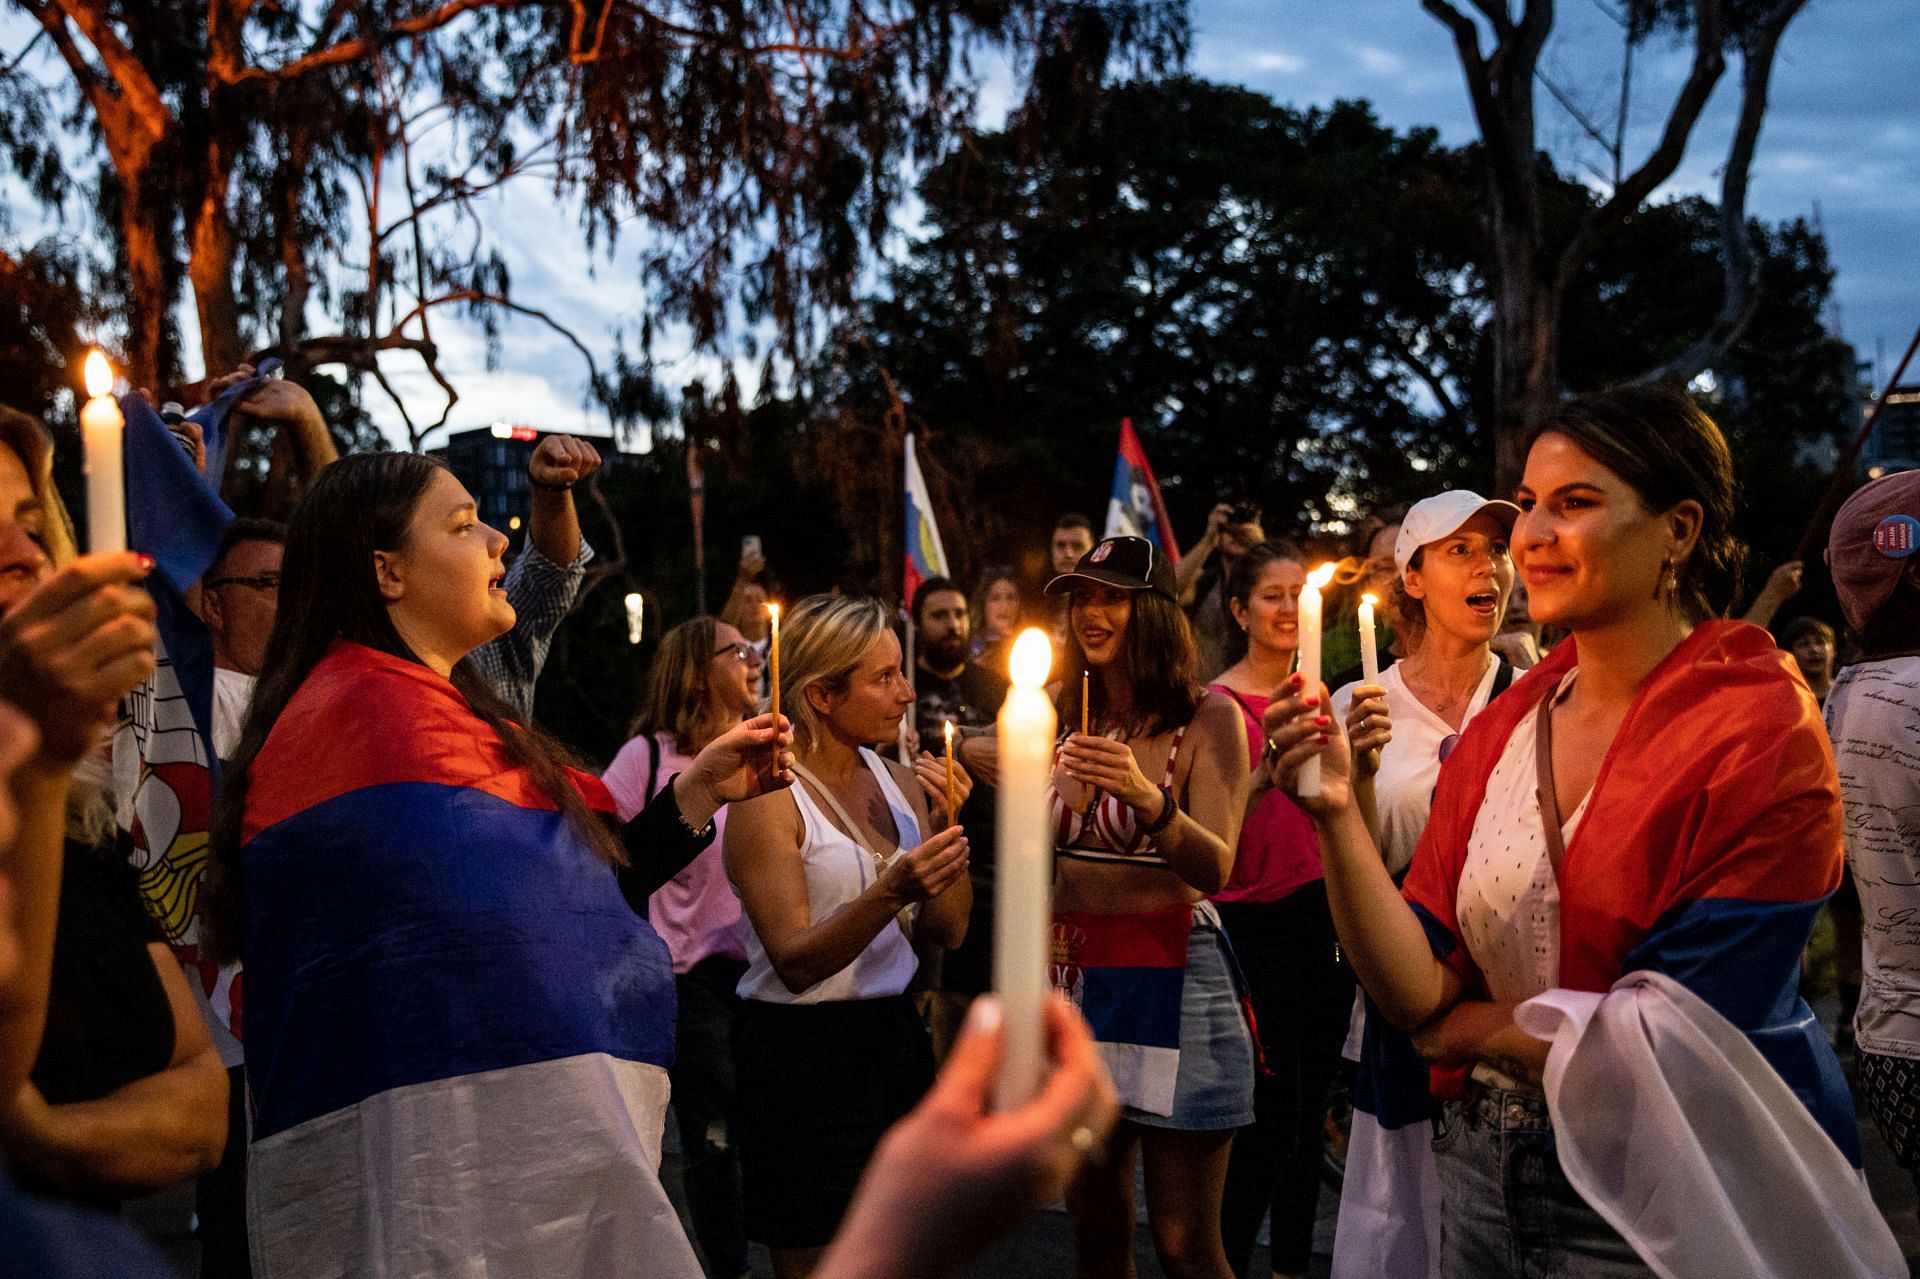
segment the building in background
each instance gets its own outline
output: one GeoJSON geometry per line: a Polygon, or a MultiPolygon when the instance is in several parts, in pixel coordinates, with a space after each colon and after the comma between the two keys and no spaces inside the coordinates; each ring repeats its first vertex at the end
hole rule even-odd
{"type": "MultiPolygon", "coordinates": [[[[433,450],[474,496],[482,522],[509,535],[515,554],[525,542],[527,517],[531,502],[531,489],[527,472],[528,462],[543,432],[531,426],[501,422],[453,434],[444,447],[433,450]]],[[[573,433],[594,446],[607,464],[615,462],[620,453],[614,437],[573,433]]]]}
{"type": "Polygon", "coordinates": [[[1864,448],[1863,461],[1868,478],[1877,478],[1883,475],[1920,467],[1920,384],[1902,384],[1889,389],[1883,412],[1864,448]]]}

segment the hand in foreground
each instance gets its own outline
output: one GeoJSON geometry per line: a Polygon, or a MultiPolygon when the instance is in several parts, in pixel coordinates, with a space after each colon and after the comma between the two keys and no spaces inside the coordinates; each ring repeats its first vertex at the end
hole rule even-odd
{"type": "Polygon", "coordinates": [[[1350,745],[1354,781],[1364,781],[1376,775],[1379,768],[1381,750],[1392,740],[1391,719],[1386,700],[1386,688],[1377,684],[1363,684],[1355,688],[1345,725],[1350,745]]]}
{"type": "Polygon", "coordinates": [[[677,790],[683,812],[694,825],[703,825],[705,818],[689,808],[707,808],[706,817],[726,803],[742,801],[792,785],[794,761],[791,722],[783,714],[777,734],[771,712],[743,721],[702,749],[683,780],[695,788],[691,794],[677,790]]]}
{"type": "Polygon", "coordinates": [[[969,844],[961,827],[949,826],[914,848],[897,854],[887,863],[878,880],[880,890],[905,905],[929,900],[940,895],[967,874],[969,863],[969,844]]]}
{"type": "Polygon", "coordinates": [[[529,478],[535,485],[550,488],[568,488],[586,478],[601,465],[601,458],[597,450],[586,441],[564,435],[547,435],[540,440],[529,460],[528,469],[529,478]]]}
{"type": "Polygon", "coordinates": [[[963,1273],[979,1254],[1018,1225],[1025,1214],[1055,1200],[1078,1175],[1089,1154],[1102,1149],[1119,1113],[1116,1096],[1081,1017],[1062,1000],[1049,998],[1046,1011],[1050,1073],[1040,1096],[1027,1106],[1005,1113],[987,1113],[1002,1046],[1002,1009],[991,995],[977,999],[937,1081],[922,1102],[887,1133],[863,1176],[847,1216],[814,1279],[934,1279],[963,1273]]]}
{"type": "Polygon", "coordinates": [[[151,675],[155,668],[155,605],[137,583],[151,571],[152,561],[141,554],[125,553],[84,555],[38,584],[0,617],[0,696],[21,709],[41,733],[41,758],[60,766],[72,765],[93,748],[115,718],[118,701],[151,675]]]}
{"type": "Polygon", "coordinates": [[[1157,814],[1162,801],[1158,787],[1145,777],[1130,746],[1106,737],[1074,733],[1061,746],[1057,762],[1069,779],[1084,786],[1098,788],[1151,817],[1157,814]]]}
{"type": "Polygon", "coordinates": [[[1345,811],[1352,802],[1352,763],[1345,735],[1324,710],[1330,699],[1324,683],[1315,697],[1309,697],[1298,687],[1282,686],[1282,695],[1271,702],[1263,715],[1263,732],[1274,749],[1267,754],[1271,783],[1315,816],[1330,817],[1345,811]],[[1321,758],[1321,788],[1318,796],[1308,798],[1298,795],[1298,771],[1307,759],[1321,758]]]}
{"type": "MultiPolygon", "coordinates": [[[[322,421],[322,415],[312,396],[296,382],[272,376],[233,406],[235,414],[264,423],[287,426],[307,421],[322,421]]],[[[252,365],[242,364],[232,373],[209,382],[206,389],[209,399],[214,399],[232,387],[256,376],[256,370],[252,365]]]]}

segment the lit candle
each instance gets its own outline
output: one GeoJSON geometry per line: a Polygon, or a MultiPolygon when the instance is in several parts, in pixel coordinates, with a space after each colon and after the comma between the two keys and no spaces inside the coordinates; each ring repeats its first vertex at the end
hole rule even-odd
{"type": "MultiPolygon", "coordinates": [[[[1321,690],[1323,604],[1322,591],[1332,580],[1336,566],[1328,562],[1310,573],[1299,600],[1299,668],[1305,697],[1318,697],[1321,690]]],[[[1316,754],[1300,767],[1297,785],[1299,794],[1304,797],[1318,797],[1321,786],[1321,762],[1316,754]]]]}
{"type": "Polygon", "coordinates": [[[644,629],[644,600],[642,595],[636,592],[627,594],[624,601],[626,610],[630,645],[638,645],[642,641],[644,629]]]}
{"type": "Polygon", "coordinates": [[[993,967],[994,986],[1004,1008],[1004,1046],[994,1096],[995,1108],[1003,1111],[1023,1106],[1038,1096],[1045,1072],[1044,1015],[1051,947],[1051,887],[1053,856],[1048,793],[1057,714],[1044,689],[1051,665],[1051,645],[1046,632],[1030,627],[1015,640],[1010,662],[1011,688],[998,715],[998,780],[993,967]]]}
{"type": "Polygon", "coordinates": [[[780,604],[769,602],[766,606],[770,623],[769,650],[769,671],[770,709],[774,719],[774,727],[778,731],[780,711],[780,604]]]}
{"type": "Polygon", "coordinates": [[[944,725],[946,775],[945,780],[945,799],[949,824],[957,822],[955,742],[955,730],[953,722],[949,718],[944,725]]]}
{"type": "Polygon", "coordinates": [[[88,513],[88,550],[93,553],[123,552],[127,549],[123,452],[124,418],[112,395],[113,371],[97,347],[88,354],[83,368],[89,397],[81,413],[88,513]]]}
{"type": "Polygon", "coordinates": [[[1080,713],[1080,733],[1084,736],[1089,735],[1089,713],[1090,703],[1089,690],[1090,684],[1088,671],[1083,668],[1080,713]]]}
{"type": "Polygon", "coordinates": [[[1375,609],[1379,600],[1372,593],[1362,594],[1357,616],[1359,632],[1363,681],[1368,684],[1377,684],[1380,670],[1375,629],[1375,609]]]}

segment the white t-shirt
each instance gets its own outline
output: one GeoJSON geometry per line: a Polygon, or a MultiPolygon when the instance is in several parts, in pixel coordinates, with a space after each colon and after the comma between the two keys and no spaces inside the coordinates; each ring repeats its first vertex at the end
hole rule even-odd
{"type": "Polygon", "coordinates": [[[1920,657],[1910,656],[1858,663],[1839,672],[1826,703],[1826,721],[1835,748],[1845,816],[1845,854],[1861,900],[1864,945],[1863,984],[1855,1024],[1858,1047],[1880,1054],[1920,1060],[1920,657]]]}
{"type": "Polygon", "coordinates": [[[237,749],[256,682],[256,677],[216,666],[214,673],[213,696],[211,714],[211,733],[216,754],[223,761],[230,758],[237,749]]]}
{"type": "MultiPolygon", "coordinates": [[[[1389,872],[1397,876],[1407,869],[1427,823],[1441,765],[1440,751],[1447,739],[1459,736],[1455,729],[1417,699],[1404,683],[1400,663],[1383,670],[1378,683],[1385,688],[1393,738],[1381,753],[1380,767],[1375,782],[1376,806],[1381,828],[1382,855],[1389,872]]],[[[1500,663],[1489,654],[1487,670],[1471,698],[1462,728],[1485,707],[1490,699],[1500,663]]],[[[1333,711],[1343,726],[1359,682],[1341,687],[1333,696],[1333,711]]]]}

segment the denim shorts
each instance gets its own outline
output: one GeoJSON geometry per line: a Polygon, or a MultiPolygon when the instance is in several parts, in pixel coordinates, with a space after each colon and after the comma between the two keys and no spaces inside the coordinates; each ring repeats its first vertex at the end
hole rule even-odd
{"type": "Polygon", "coordinates": [[[1253,1123],[1254,1047],[1242,1005],[1242,987],[1223,932],[1208,902],[1195,906],[1181,1004],[1180,1053],[1171,1115],[1161,1116],[1129,1106],[1122,1111],[1126,1120],[1143,1126],[1188,1131],[1210,1131],[1241,1128],[1253,1123]]]}
{"type": "Polygon", "coordinates": [[[1624,1238],[1579,1196],[1562,1171],[1544,1098],[1537,1094],[1475,1085],[1467,1100],[1446,1103],[1433,1143],[1442,1191],[1440,1275],[1445,1279],[1476,1279],[1511,1276],[1521,1279],[1648,1279],[1654,1274],[1624,1238]]]}

